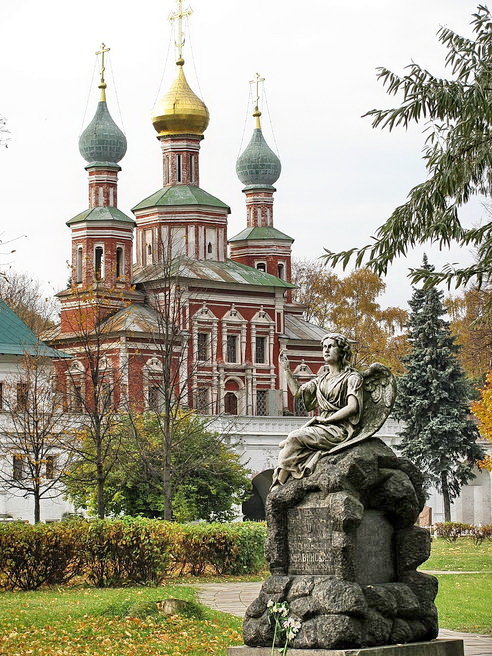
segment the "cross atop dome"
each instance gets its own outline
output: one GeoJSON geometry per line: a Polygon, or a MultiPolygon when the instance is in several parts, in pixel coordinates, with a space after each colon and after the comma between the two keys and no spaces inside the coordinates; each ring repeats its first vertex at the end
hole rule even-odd
{"type": "Polygon", "coordinates": [[[191,16],[193,12],[191,8],[183,9],[183,0],[177,0],[177,11],[169,15],[169,19],[172,24],[174,24],[175,30],[175,43],[177,54],[177,64],[180,65],[184,64],[184,60],[182,55],[182,51],[185,43],[185,38],[183,28],[183,18],[191,16]]]}

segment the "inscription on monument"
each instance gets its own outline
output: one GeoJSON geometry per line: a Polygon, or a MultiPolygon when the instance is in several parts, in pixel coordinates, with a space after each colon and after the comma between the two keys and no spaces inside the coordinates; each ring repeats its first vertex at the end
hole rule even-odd
{"type": "Polygon", "coordinates": [[[299,507],[288,509],[288,538],[289,566],[288,573],[302,575],[306,574],[329,575],[334,574],[332,552],[332,530],[327,517],[326,508],[299,507]]]}

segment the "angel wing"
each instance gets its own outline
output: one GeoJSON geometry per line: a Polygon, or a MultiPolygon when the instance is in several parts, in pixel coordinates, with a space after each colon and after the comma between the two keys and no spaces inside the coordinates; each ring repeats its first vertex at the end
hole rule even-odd
{"type": "Polygon", "coordinates": [[[396,381],[389,368],[380,363],[374,363],[361,373],[364,379],[363,410],[357,431],[351,439],[332,448],[328,453],[334,453],[367,439],[374,435],[381,427],[388,417],[396,397],[396,381]]]}

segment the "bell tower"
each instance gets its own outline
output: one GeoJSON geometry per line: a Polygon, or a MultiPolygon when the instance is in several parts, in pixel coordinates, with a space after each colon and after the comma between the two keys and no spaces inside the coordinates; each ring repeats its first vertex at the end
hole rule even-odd
{"type": "Polygon", "coordinates": [[[84,167],[88,173],[88,208],[66,222],[72,232],[72,250],[70,287],[58,295],[62,303],[61,320],[61,332],[74,332],[75,312],[86,317],[86,328],[130,302],[136,300],[131,284],[132,270],[132,247],[135,222],[117,208],[117,194],[118,174],[121,169],[119,162],[125,155],[127,147],[126,137],[111,117],[106,102],[105,56],[110,50],[103,43],[96,54],[100,59],[100,97],[94,117],[79,138],[79,151],[88,164],[84,167]],[[81,306],[85,308],[86,312],[80,313],[81,306]]]}
{"type": "Polygon", "coordinates": [[[249,144],[237,160],[236,171],[241,182],[245,185],[243,189],[246,199],[246,229],[229,240],[231,259],[232,259],[280,278],[288,282],[291,282],[291,246],[294,240],[274,227],[273,214],[274,193],[276,189],[273,185],[279,178],[281,171],[281,161],[268,145],[263,135],[261,124],[261,113],[259,109],[259,85],[265,80],[257,73],[255,79],[250,82],[256,86],[256,102],[254,111],[255,127],[249,144]]]}

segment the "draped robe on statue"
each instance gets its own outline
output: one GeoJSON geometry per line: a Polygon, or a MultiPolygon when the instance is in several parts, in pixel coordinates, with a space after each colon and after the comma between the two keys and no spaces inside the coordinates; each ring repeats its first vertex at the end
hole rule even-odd
{"type": "Polygon", "coordinates": [[[321,418],[329,417],[334,413],[347,405],[349,396],[354,396],[357,401],[357,411],[348,417],[335,423],[320,423],[318,417],[313,417],[301,428],[291,432],[285,440],[280,443],[281,448],[275,478],[279,469],[288,470],[293,478],[300,478],[311,473],[320,457],[336,445],[349,439],[353,436],[361,417],[363,406],[363,377],[356,371],[350,368],[333,376],[326,373],[302,385],[299,389],[296,396],[301,396],[308,411],[318,407],[321,418]]]}

